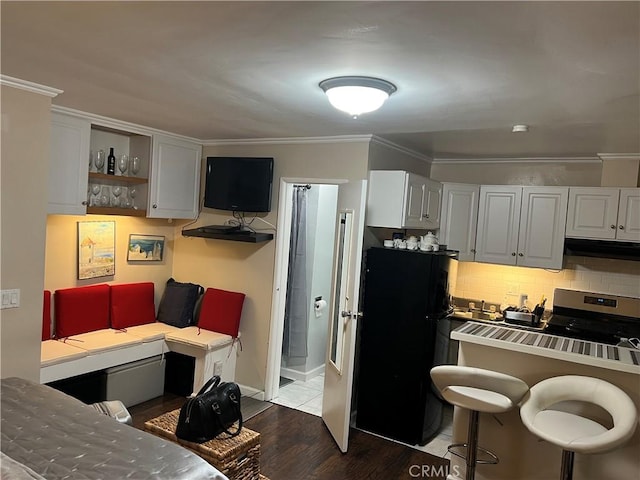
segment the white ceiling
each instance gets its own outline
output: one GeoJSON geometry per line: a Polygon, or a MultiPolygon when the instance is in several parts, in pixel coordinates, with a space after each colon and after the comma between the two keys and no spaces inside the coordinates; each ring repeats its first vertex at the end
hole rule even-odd
{"type": "Polygon", "coordinates": [[[13,2],[1,1],[1,73],[64,90],[55,104],[206,140],[374,134],[433,157],[506,157],[593,156],[597,153],[640,153],[640,2],[129,2],[13,2]],[[353,119],[331,107],[318,85],[322,79],[343,75],[370,75],[391,81],[399,88],[379,111],[353,119]],[[511,134],[512,124],[530,124],[528,134],[511,134]]]}

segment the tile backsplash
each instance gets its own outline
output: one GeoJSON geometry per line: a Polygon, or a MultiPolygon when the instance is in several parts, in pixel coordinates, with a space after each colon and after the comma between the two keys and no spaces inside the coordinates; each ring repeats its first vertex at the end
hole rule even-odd
{"type": "Polygon", "coordinates": [[[521,293],[528,294],[528,307],[534,307],[543,294],[548,298],[546,308],[551,308],[553,301],[553,292],[555,288],[563,288],[613,294],[625,296],[640,297],[640,262],[621,260],[571,256],[564,258],[564,270],[551,270],[470,262],[458,262],[457,275],[452,291],[453,296],[483,299],[489,302],[505,303],[517,305],[521,293]]]}

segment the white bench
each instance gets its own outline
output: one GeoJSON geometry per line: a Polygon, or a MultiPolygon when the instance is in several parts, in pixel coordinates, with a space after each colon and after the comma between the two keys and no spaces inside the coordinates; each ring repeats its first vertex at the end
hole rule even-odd
{"type": "Polygon", "coordinates": [[[40,382],[46,383],[129,363],[163,354],[171,350],[195,358],[195,365],[193,391],[198,391],[201,387],[214,373],[219,374],[224,381],[234,381],[237,351],[237,346],[231,336],[206,330],[193,326],[180,329],[160,322],[130,327],[125,331],[110,329],[99,330],[71,336],[63,340],[47,340],[42,342],[41,357],[40,382]]]}

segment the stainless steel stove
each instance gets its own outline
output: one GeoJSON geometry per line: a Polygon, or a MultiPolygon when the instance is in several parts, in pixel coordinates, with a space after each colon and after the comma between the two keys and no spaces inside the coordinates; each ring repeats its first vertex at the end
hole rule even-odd
{"type": "Polygon", "coordinates": [[[544,331],[549,334],[615,345],[639,348],[640,344],[640,298],[627,297],[590,292],[562,289],[555,289],[552,314],[547,322],[544,331]]]}

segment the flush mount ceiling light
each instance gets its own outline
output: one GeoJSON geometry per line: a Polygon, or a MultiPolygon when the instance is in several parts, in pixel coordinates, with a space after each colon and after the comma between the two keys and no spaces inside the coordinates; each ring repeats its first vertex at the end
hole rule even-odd
{"type": "Polygon", "coordinates": [[[529,128],[529,126],[524,124],[516,124],[518,125],[513,125],[512,130],[513,133],[528,132],[529,128]]]}
{"type": "Polygon", "coordinates": [[[346,76],[327,79],[319,83],[320,88],[326,93],[331,104],[337,109],[345,112],[356,118],[361,114],[374,111],[381,107],[385,101],[397,88],[390,82],[377,78],[357,76],[346,76]]]}

